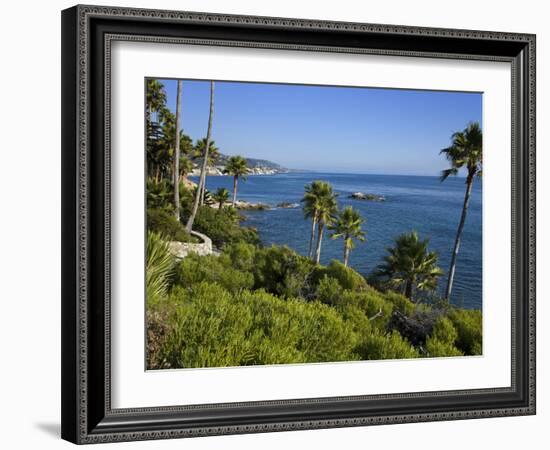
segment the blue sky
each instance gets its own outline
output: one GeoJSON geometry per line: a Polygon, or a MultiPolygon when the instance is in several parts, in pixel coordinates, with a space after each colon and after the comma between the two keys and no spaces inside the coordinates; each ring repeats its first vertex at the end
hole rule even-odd
{"type": "MultiPolygon", "coordinates": [[[[449,145],[451,133],[462,129],[471,121],[482,121],[482,93],[472,93],[296,85],[229,82],[215,82],[213,138],[222,153],[270,160],[288,168],[317,171],[383,174],[436,175],[448,165],[438,151],[449,145]]],[[[195,140],[206,136],[209,104],[209,81],[185,81],[182,87],[182,129],[195,140]]],[[[175,112],[176,80],[160,80],[165,85],[169,108],[175,112]]]]}

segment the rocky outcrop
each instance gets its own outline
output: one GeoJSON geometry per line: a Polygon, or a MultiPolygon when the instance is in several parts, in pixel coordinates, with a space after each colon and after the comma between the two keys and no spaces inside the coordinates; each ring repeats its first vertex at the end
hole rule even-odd
{"type": "Polygon", "coordinates": [[[284,202],[280,202],[282,203],[276,204],[277,208],[290,209],[297,208],[301,205],[298,203],[284,202]]]}
{"type": "Polygon", "coordinates": [[[383,196],[369,193],[359,192],[355,192],[351,194],[347,197],[350,198],[360,200],[364,200],[381,202],[385,201],[385,197],[383,196]]]}
{"type": "Polygon", "coordinates": [[[200,240],[200,243],[190,243],[175,241],[169,242],[169,248],[171,253],[177,258],[182,259],[186,257],[189,253],[195,253],[200,256],[204,256],[209,255],[213,253],[212,243],[211,239],[207,236],[201,233],[195,231],[191,231],[191,235],[192,235],[200,240]]]}
{"type": "Polygon", "coordinates": [[[257,203],[250,202],[239,200],[241,201],[237,201],[235,205],[236,209],[243,210],[259,210],[259,211],[272,209],[271,208],[271,206],[267,204],[259,202],[257,203]]]}

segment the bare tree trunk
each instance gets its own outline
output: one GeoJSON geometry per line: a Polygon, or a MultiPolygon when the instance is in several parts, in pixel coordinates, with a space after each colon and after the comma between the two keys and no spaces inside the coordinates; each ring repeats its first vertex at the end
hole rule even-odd
{"type": "Polygon", "coordinates": [[[205,152],[203,156],[203,163],[201,169],[199,183],[193,207],[191,214],[186,225],[187,232],[191,232],[192,228],[197,212],[201,195],[201,186],[204,185],[205,180],[209,146],[210,146],[212,126],[213,119],[214,105],[214,83],[215,82],[211,81],[210,86],[210,108],[208,125],[206,141],[205,152]]]}
{"type": "Polygon", "coordinates": [[[235,207],[236,205],[237,195],[237,191],[238,177],[236,176],[234,176],[233,185],[233,189],[232,206],[235,207]]]}
{"type": "Polygon", "coordinates": [[[324,222],[320,221],[319,220],[318,229],[318,236],[316,250],[315,258],[315,262],[318,264],[320,263],[321,247],[323,237],[324,227],[324,222]]]}
{"type": "Polygon", "coordinates": [[[310,239],[308,253],[308,257],[311,258],[313,257],[313,249],[315,232],[315,228],[317,224],[317,215],[315,212],[312,218],[312,222],[311,226],[310,239]]]}
{"type": "Polygon", "coordinates": [[[461,239],[462,234],[465,222],[470,198],[473,184],[473,176],[469,175],[467,179],[467,186],[465,195],[461,217],[456,236],[450,266],[446,291],[445,298],[448,301],[450,301],[456,266],[456,261],[459,250],[461,239]]]}
{"type": "Polygon", "coordinates": [[[176,113],[175,122],[175,136],[173,166],[173,175],[174,197],[174,214],[178,221],[180,220],[180,209],[179,186],[179,170],[180,148],[180,132],[181,110],[182,81],[178,79],[177,84],[176,113]]]}

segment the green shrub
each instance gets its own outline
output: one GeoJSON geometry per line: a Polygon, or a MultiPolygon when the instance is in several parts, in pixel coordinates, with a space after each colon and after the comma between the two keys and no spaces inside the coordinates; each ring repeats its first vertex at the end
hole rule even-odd
{"type": "Polygon", "coordinates": [[[369,332],[364,334],[363,339],[357,347],[356,351],[362,360],[402,359],[413,358],[419,357],[418,351],[396,331],[389,333],[384,333],[376,329],[374,329],[369,332]]]}
{"type": "Polygon", "coordinates": [[[337,260],[332,260],[328,266],[323,269],[321,273],[337,280],[342,287],[342,288],[353,291],[367,289],[368,287],[366,280],[361,275],[351,268],[345,266],[337,260]]]}
{"type": "Polygon", "coordinates": [[[373,290],[373,291],[354,292],[350,291],[345,291],[341,298],[340,305],[353,306],[359,309],[364,313],[371,323],[371,325],[383,330],[385,329],[390,318],[393,308],[392,303],[385,301],[381,294],[373,290]]]}
{"type": "Polygon", "coordinates": [[[435,322],[431,337],[441,342],[445,343],[454,344],[458,336],[458,333],[453,324],[448,318],[442,316],[435,322]]]}
{"type": "Polygon", "coordinates": [[[429,337],[426,342],[426,356],[431,357],[441,357],[460,356],[464,356],[463,352],[456,348],[452,343],[446,342],[441,341],[433,337],[429,337]]]}
{"type": "Polygon", "coordinates": [[[384,299],[390,302],[394,305],[394,309],[405,315],[409,316],[413,314],[417,306],[403,295],[392,291],[388,291],[383,294],[384,299]]]}
{"type": "Polygon", "coordinates": [[[445,316],[441,316],[437,320],[434,325],[430,336],[426,340],[426,355],[430,357],[464,356],[464,353],[455,346],[456,339],[458,338],[458,333],[451,320],[445,316]]]}
{"type": "Polygon", "coordinates": [[[334,278],[329,277],[325,274],[321,279],[318,284],[316,289],[315,298],[321,302],[327,304],[334,306],[341,302],[342,299],[343,289],[337,280],[334,278]]]}
{"type": "Polygon", "coordinates": [[[470,310],[454,308],[448,312],[448,317],[452,322],[458,333],[455,346],[466,355],[482,355],[482,314],[481,310],[470,310]]]}
{"type": "Polygon", "coordinates": [[[183,242],[198,242],[198,240],[187,232],[183,224],[174,217],[173,213],[165,209],[147,209],[147,230],[162,234],[166,239],[183,242]]]}
{"type": "Polygon", "coordinates": [[[185,257],[177,266],[175,283],[183,287],[192,287],[192,285],[203,282],[217,283],[226,289],[231,292],[238,292],[244,289],[252,289],[254,282],[254,278],[251,273],[238,270],[233,267],[231,260],[228,256],[224,255],[217,256],[213,255],[201,256],[192,253],[185,257]]]}
{"type": "Polygon", "coordinates": [[[258,249],[256,252],[253,271],[255,280],[255,288],[258,289],[262,288],[273,294],[285,297],[295,297],[310,298],[313,287],[310,280],[315,267],[314,263],[310,259],[300,255],[291,249],[285,246],[274,246],[266,248],[258,249]]]}
{"type": "Polygon", "coordinates": [[[199,208],[193,225],[193,229],[207,235],[216,247],[221,248],[227,245],[241,241],[256,245],[260,243],[257,233],[254,229],[246,227],[241,227],[239,224],[240,219],[234,208],[224,208],[221,210],[215,209],[208,206],[203,206],[199,208]]]}
{"type": "Polygon", "coordinates": [[[225,248],[223,253],[229,256],[233,265],[236,269],[251,272],[253,271],[255,264],[256,248],[254,245],[241,241],[236,243],[229,245],[225,248]]]}
{"type": "Polygon", "coordinates": [[[283,300],[263,291],[232,293],[217,284],[199,283],[188,289],[177,287],[172,290],[167,303],[173,308],[165,317],[164,339],[150,360],[150,368],[169,367],[220,367],[241,365],[344,361],[356,358],[353,352],[354,334],[335,310],[318,302],[305,302],[294,299],[283,300]]]}

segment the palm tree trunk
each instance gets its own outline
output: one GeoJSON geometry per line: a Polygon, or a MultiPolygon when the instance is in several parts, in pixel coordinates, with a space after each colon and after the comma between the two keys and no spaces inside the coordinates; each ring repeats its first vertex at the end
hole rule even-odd
{"type": "Polygon", "coordinates": [[[412,290],[413,284],[411,280],[407,280],[406,283],[405,290],[404,294],[407,299],[412,300],[412,290]]]}
{"type": "Polygon", "coordinates": [[[312,259],[313,253],[313,247],[314,243],[315,229],[317,222],[317,215],[315,212],[312,218],[309,247],[308,253],[308,257],[312,259]]]}
{"type": "Polygon", "coordinates": [[[187,222],[186,228],[189,233],[192,229],[192,228],[198,209],[199,203],[201,196],[201,186],[204,185],[205,180],[209,146],[210,146],[212,125],[214,108],[214,83],[215,82],[211,81],[210,88],[210,108],[206,142],[205,151],[203,162],[200,175],[199,184],[192,211],[190,216],[187,222]]]}
{"type": "Polygon", "coordinates": [[[179,170],[180,148],[180,131],[181,109],[181,101],[182,81],[178,79],[177,84],[176,113],[175,122],[175,140],[174,147],[173,170],[174,207],[174,214],[177,220],[180,221],[180,209],[179,186],[179,170]]]}
{"type": "Polygon", "coordinates": [[[324,228],[324,224],[321,220],[318,225],[318,236],[316,250],[315,257],[315,261],[318,265],[320,263],[321,247],[323,236],[324,228]]]}
{"type": "Polygon", "coordinates": [[[467,187],[464,199],[463,207],[461,217],[456,236],[452,255],[451,260],[446,291],[445,298],[448,301],[450,301],[456,266],[456,261],[459,250],[461,239],[466,217],[473,184],[473,176],[469,175],[467,179],[467,187]]]}
{"type": "Polygon", "coordinates": [[[203,185],[202,183],[201,191],[200,202],[200,206],[204,205],[205,194],[206,186],[206,176],[205,174],[203,185]]]}
{"type": "Polygon", "coordinates": [[[157,184],[159,183],[160,175],[160,165],[156,165],[155,174],[155,183],[157,184]]]}
{"type": "Polygon", "coordinates": [[[235,207],[237,198],[237,191],[238,177],[236,176],[234,176],[233,187],[233,193],[232,202],[232,206],[235,207]]]}
{"type": "Polygon", "coordinates": [[[348,245],[347,244],[346,239],[344,239],[344,266],[347,267],[348,265],[350,253],[350,249],[348,245]]]}

